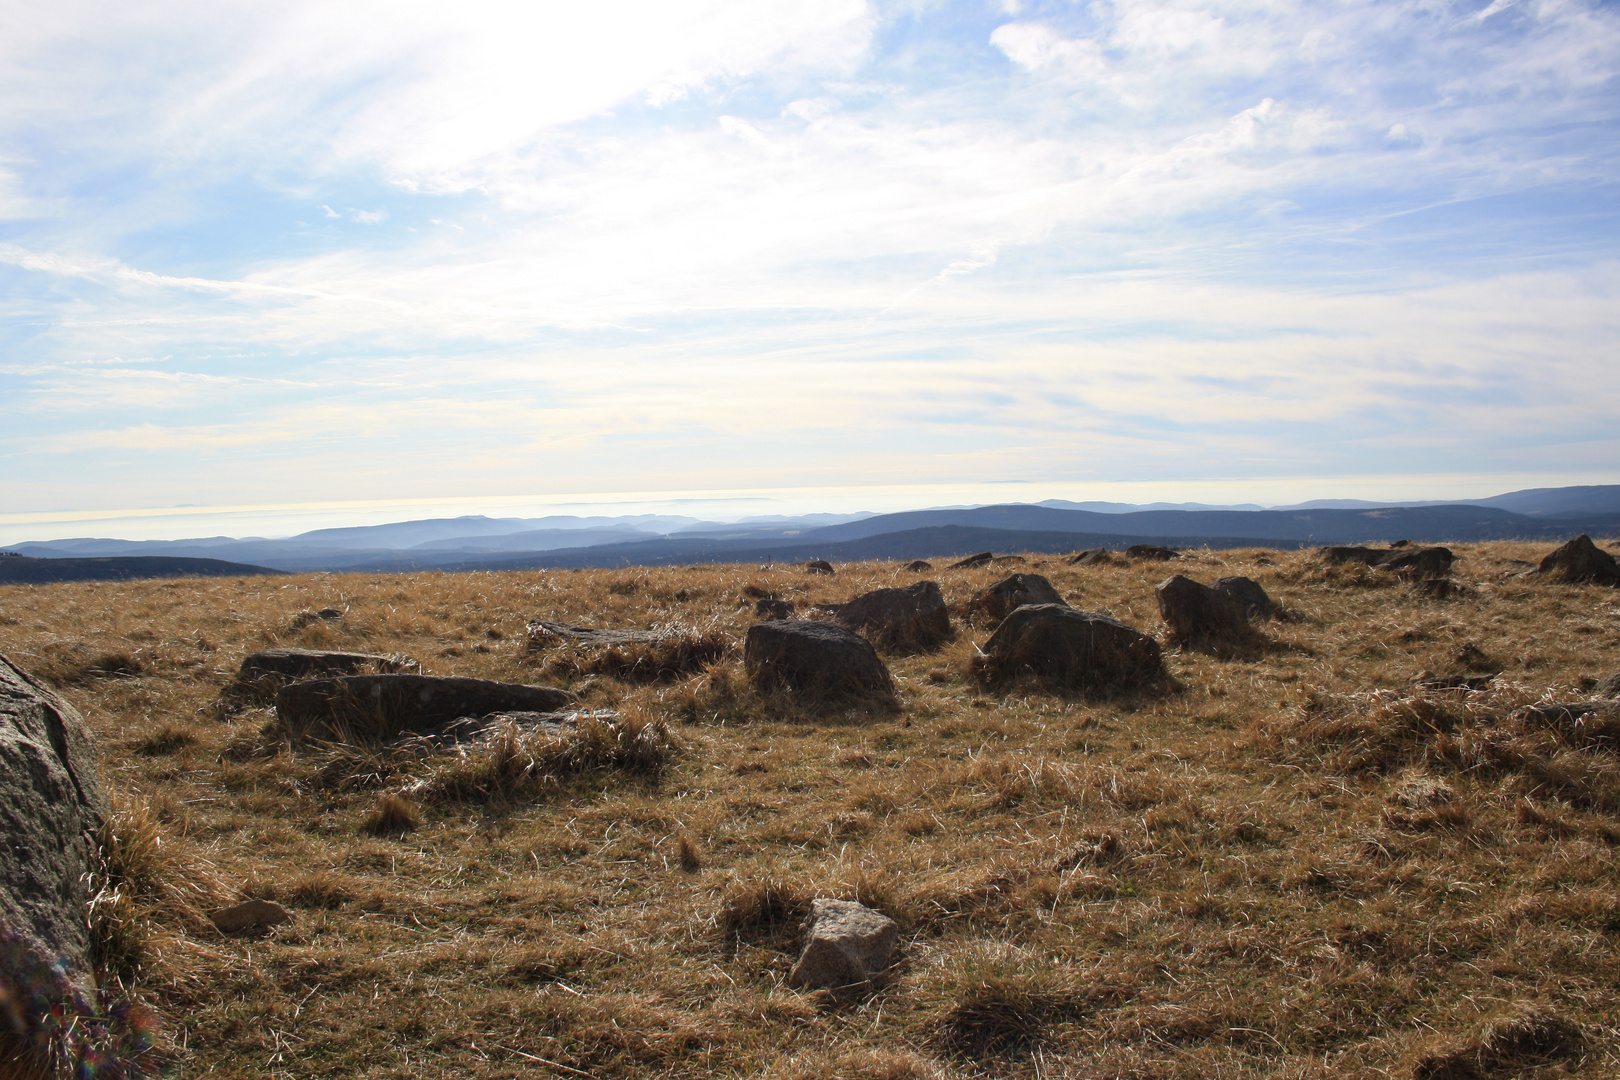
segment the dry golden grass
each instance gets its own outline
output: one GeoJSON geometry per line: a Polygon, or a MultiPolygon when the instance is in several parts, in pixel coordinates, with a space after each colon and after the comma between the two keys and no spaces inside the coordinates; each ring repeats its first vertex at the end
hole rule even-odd
{"type": "MultiPolygon", "coordinates": [[[[1620,760],[1610,728],[1525,710],[1539,702],[1580,700],[1595,681],[1620,671],[1620,591],[1503,577],[1552,545],[1456,545],[1457,598],[1422,599],[1393,576],[1277,551],[1194,552],[1173,567],[1203,582],[1234,573],[1253,577],[1284,607],[1262,652],[1225,656],[1166,647],[1177,692],[1067,700],[1019,687],[990,693],[963,675],[991,628],[962,627],[961,608],[1008,568],[935,569],[961,632],[938,654],[890,657],[902,711],[803,718],[770,710],[749,685],[735,650],[688,674],[556,663],[524,651],[529,619],[617,628],[696,626],[739,642],[763,593],[807,607],[918,579],[895,564],[843,565],[834,576],[752,567],[193,580],[0,588],[0,652],[56,681],[97,730],[118,806],[96,910],[107,971],[165,1016],[165,1050],[178,1076],[751,1076],[910,1080],[968,1077],[1609,1077],[1620,1068],[1620,760]],[[213,705],[245,653],[276,644],[415,656],[430,673],[564,684],[600,715],[575,738],[513,728],[453,754],[286,745],[261,707],[219,720],[213,705]],[[881,989],[852,1002],[787,989],[799,923],[815,895],[861,899],[902,925],[902,958],[881,989]],[[210,906],[249,896],[277,899],[295,920],[258,936],[223,938],[201,915],[210,906]],[[1485,690],[1416,690],[1418,674],[1473,675],[1502,672],[1485,690]],[[343,619],[299,618],[331,606],[343,619]]],[[[1071,603],[1164,636],[1152,591],[1166,565],[1027,557],[1071,603]]]]}

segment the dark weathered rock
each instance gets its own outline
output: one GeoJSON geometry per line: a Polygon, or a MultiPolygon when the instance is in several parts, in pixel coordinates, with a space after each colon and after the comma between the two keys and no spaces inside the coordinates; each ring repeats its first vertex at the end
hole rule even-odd
{"type": "Polygon", "coordinates": [[[989,564],[994,558],[993,552],[987,551],[968,556],[949,565],[948,569],[972,568],[989,564]]]}
{"type": "Polygon", "coordinates": [[[1317,556],[1330,565],[1339,565],[1348,563],[1370,566],[1388,554],[1388,550],[1370,548],[1363,546],[1329,546],[1318,549],[1317,556]]]}
{"type": "Polygon", "coordinates": [[[1456,556],[1447,548],[1438,546],[1418,547],[1409,545],[1402,548],[1395,548],[1379,557],[1373,564],[1375,568],[1391,572],[1400,577],[1415,580],[1429,580],[1447,577],[1456,556]]]}
{"type": "Polygon", "coordinates": [[[1104,565],[1114,562],[1114,558],[1107,548],[1100,547],[1095,549],[1089,549],[1076,553],[1067,560],[1069,565],[1104,565]]]}
{"type": "Polygon", "coordinates": [[[0,961],[0,987],[14,1031],[24,1042],[49,1037],[48,1011],[64,1010],[55,1030],[77,1013],[77,996],[90,988],[87,881],[93,867],[96,838],[107,812],[95,746],[80,713],[46,686],[0,656],[0,961]]]}
{"type": "Polygon", "coordinates": [[[1256,616],[1270,616],[1274,610],[1274,604],[1261,585],[1246,577],[1238,576],[1221,577],[1210,584],[1210,588],[1241,605],[1248,614],[1256,616]]]}
{"type": "Polygon", "coordinates": [[[251,654],[244,658],[234,679],[221,694],[220,707],[225,713],[246,705],[270,704],[280,688],[290,683],[315,678],[366,673],[420,672],[420,665],[414,661],[398,657],[354,652],[282,648],[274,648],[251,654]]]}
{"type": "Polygon", "coordinates": [[[787,979],[790,986],[850,992],[869,988],[875,978],[891,966],[899,932],[898,924],[888,917],[854,901],[819,898],[813,900],[806,924],[806,942],[800,957],[787,979]]]}
{"type": "Polygon", "coordinates": [[[754,686],[764,695],[784,695],[797,704],[807,707],[854,705],[896,706],[892,677],[871,643],[838,623],[797,620],[759,622],[750,627],[745,640],[744,661],[754,686]]]}
{"type": "Polygon", "coordinates": [[[1000,621],[1018,607],[1028,604],[1065,604],[1064,600],[1044,576],[1037,574],[1014,574],[997,582],[976,594],[969,603],[968,614],[970,618],[979,618],[994,623],[1000,621]]]}
{"type": "Polygon", "coordinates": [[[1407,541],[1390,548],[1374,548],[1362,546],[1332,546],[1318,549],[1317,556],[1330,565],[1357,564],[1394,573],[1400,577],[1415,580],[1428,580],[1447,577],[1454,559],[1454,553],[1444,546],[1418,547],[1407,541]]]}
{"type": "Polygon", "coordinates": [[[1019,606],[1004,619],[974,662],[974,673],[980,681],[993,686],[1024,676],[1031,676],[1049,688],[1060,691],[1123,691],[1161,687],[1167,682],[1160,647],[1152,638],[1107,616],[1080,611],[1060,603],[1019,606]]]}
{"type": "Polygon", "coordinates": [[[1166,561],[1182,557],[1177,551],[1157,545],[1145,544],[1130,545],[1126,550],[1127,556],[1131,558],[1152,561],[1166,561]]]}
{"type": "Polygon", "coordinates": [[[1563,583],[1595,583],[1609,585],[1620,585],[1620,566],[1613,555],[1597,547],[1585,533],[1557,548],[1544,558],[1535,572],[1536,576],[1563,583]]]}
{"type": "Polygon", "coordinates": [[[762,618],[771,619],[784,619],[789,618],[794,614],[795,606],[792,602],[771,598],[756,601],[756,614],[762,618]]]}
{"type": "Polygon", "coordinates": [[[462,717],[480,717],[499,712],[554,712],[575,702],[574,695],[556,688],[475,679],[403,674],[345,676],[294,683],[281,688],[276,697],[277,723],[292,737],[346,743],[377,743],[408,732],[425,730],[462,717]]]}
{"type": "Polygon", "coordinates": [[[952,638],[953,633],[944,596],[939,586],[933,581],[923,581],[904,588],[885,588],[866,593],[845,604],[823,606],[843,625],[864,633],[875,645],[892,651],[909,653],[931,651],[952,638]]]}
{"type": "Polygon", "coordinates": [[[806,572],[813,574],[828,575],[834,574],[835,570],[831,563],[822,559],[809,560],[805,565],[806,572]]]}
{"type": "Polygon", "coordinates": [[[1195,643],[1221,639],[1238,639],[1251,633],[1246,607],[1230,596],[1181,575],[1176,575],[1156,585],[1156,595],[1161,615],[1175,639],[1184,643],[1195,643]]]}
{"type": "Polygon", "coordinates": [[[932,564],[926,560],[918,559],[905,564],[903,568],[908,571],[913,572],[926,572],[933,569],[932,564]]]}

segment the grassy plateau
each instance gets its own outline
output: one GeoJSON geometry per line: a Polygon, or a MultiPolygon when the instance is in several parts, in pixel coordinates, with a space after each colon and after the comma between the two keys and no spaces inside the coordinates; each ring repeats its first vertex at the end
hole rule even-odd
{"type": "Polygon", "coordinates": [[[1510,576],[1553,544],[1456,545],[1458,593],[1437,600],[1376,569],[1324,566],[1311,552],[1191,551],[1177,562],[1070,566],[1061,558],[917,574],[892,563],[845,564],[829,577],[792,566],[262,577],[0,587],[0,653],[60,687],[97,734],[114,807],[91,916],[104,978],[161,1015],[161,1052],[176,1077],[787,1077],[881,1080],[969,1077],[1613,1077],[1620,1068],[1620,730],[1531,722],[1526,705],[1584,700],[1620,667],[1620,590],[1510,576]],[[276,645],[402,654],[434,673],[563,686],[592,711],[572,737],[508,730],[450,751],[287,742],[267,707],[218,704],[245,654],[276,645]],[[958,636],[934,654],[887,655],[901,710],[816,716],[754,694],[740,647],[761,595],[808,607],[926,578],[941,583],[958,636]],[[1024,685],[989,693],[968,672],[993,627],[962,621],[971,595],[1014,570],[1044,574],[1069,603],[1160,636],[1175,686],[1166,693],[1064,699],[1024,685]],[[900,957],[882,985],[856,998],[787,988],[804,917],[816,896],[858,899],[900,923],[900,957]],[[1253,577],[1283,609],[1245,649],[1205,652],[1169,646],[1153,586],[1171,574],[1253,577]],[[698,667],[529,649],[524,625],[532,618],[619,629],[680,627],[721,650],[698,667]],[[220,935],[205,913],[251,896],[286,905],[293,921],[246,937],[220,935]],[[1418,689],[1421,674],[1495,677],[1476,689],[1418,689]]]}

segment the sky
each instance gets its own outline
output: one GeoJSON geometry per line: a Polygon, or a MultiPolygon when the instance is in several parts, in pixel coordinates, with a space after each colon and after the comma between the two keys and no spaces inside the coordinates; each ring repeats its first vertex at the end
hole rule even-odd
{"type": "Polygon", "coordinates": [[[1583,0],[1051,1],[626,2],[62,2],[0,6],[0,542],[74,535],[236,535],[459,513],[848,511],[1049,498],[1284,503],[1316,498],[1470,498],[1531,486],[1620,482],[1620,5],[1583,0]]]}

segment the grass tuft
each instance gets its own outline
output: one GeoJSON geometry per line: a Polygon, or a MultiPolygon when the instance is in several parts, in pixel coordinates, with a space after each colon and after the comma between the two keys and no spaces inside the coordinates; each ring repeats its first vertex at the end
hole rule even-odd
{"type": "Polygon", "coordinates": [[[360,831],[373,836],[398,836],[415,830],[421,826],[420,812],[413,802],[395,793],[383,793],[360,824],[360,831]]]}

